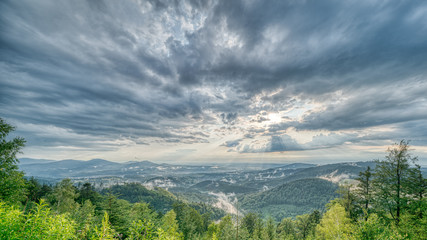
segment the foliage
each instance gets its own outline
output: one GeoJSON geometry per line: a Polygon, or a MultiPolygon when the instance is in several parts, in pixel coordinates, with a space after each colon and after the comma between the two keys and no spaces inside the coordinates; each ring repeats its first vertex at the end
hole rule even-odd
{"type": "Polygon", "coordinates": [[[19,161],[16,156],[21,150],[25,144],[25,140],[20,137],[16,137],[10,140],[6,139],[8,135],[16,129],[7,123],[0,117],[0,185],[0,200],[13,203],[15,204],[24,199],[26,187],[25,186],[24,174],[18,170],[17,164],[19,161]]]}
{"type": "Polygon", "coordinates": [[[107,212],[109,217],[109,221],[114,230],[127,236],[127,230],[132,222],[132,220],[129,216],[131,215],[130,210],[132,206],[128,201],[121,199],[117,199],[117,197],[109,193],[104,201],[103,205],[103,209],[107,212]]]}
{"type": "Polygon", "coordinates": [[[350,237],[353,226],[352,226],[350,218],[348,217],[344,207],[339,204],[333,204],[330,208],[324,215],[321,220],[319,225],[317,225],[316,230],[316,235],[318,239],[350,239],[350,237]]]}
{"type": "Polygon", "coordinates": [[[303,213],[310,212],[316,209],[323,209],[325,204],[336,196],[337,185],[326,180],[320,179],[304,179],[286,183],[273,189],[258,193],[247,195],[241,198],[242,208],[259,213],[265,216],[273,216],[278,222],[284,217],[290,216],[294,217],[303,213]]]}
{"type": "Polygon", "coordinates": [[[24,215],[23,212],[18,210],[14,207],[7,206],[3,203],[0,203],[0,235],[1,239],[75,239],[75,222],[66,215],[62,214],[58,215],[53,213],[42,200],[39,205],[28,214],[24,215]]]}
{"type": "MultiPolygon", "coordinates": [[[[131,240],[141,240],[145,239],[149,240],[153,239],[157,239],[157,232],[154,226],[154,224],[149,221],[144,219],[143,221],[140,220],[132,222],[132,224],[129,230],[129,235],[128,239],[131,240]]],[[[161,231],[162,236],[163,235],[163,231],[161,231]]]]}
{"type": "Polygon", "coordinates": [[[210,223],[208,219],[204,218],[201,214],[191,207],[184,203],[176,202],[173,207],[174,212],[176,213],[176,217],[179,225],[180,230],[183,234],[184,239],[192,239],[206,231],[210,223]]]}
{"type": "Polygon", "coordinates": [[[374,175],[375,198],[376,204],[376,208],[381,209],[383,217],[395,220],[396,224],[399,224],[401,216],[408,204],[409,198],[413,192],[411,188],[410,176],[411,174],[410,162],[414,162],[418,159],[409,153],[409,146],[407,141],[402,140],[399,144],[395,144],[393,147],[388,149],[388,154],[385,160],[377,161],[377,164],[374,175]]]}
{"type": "Polygon", "coordinates": [[[54,205],[56,210],[60,213],[67,213],[65,212],[73,213],[77,211],[79,207],[79,205],[75,200],[77,199],[78,195],[76,187],[75,187],[70,179],[64,179],[56,185],[54,189],[52,194],[53,194],[55,200],[55,204],[54,205]]]}
{"type": "Polygon", "coordinates": [[[115,232],[112,228],[109,222],[109,217],[107,212],[105,210],[104,215],[104,217],[103,217],[101,226],[98,228],[99,227],[95,227],[95,233],[93,237],[89,239],[95,239],[110,240],[114,239],[115,232]]]}
{"type": "Polygon", "coordinates": [[[367,220],[369,215],[370,210],[369,207],[371,202],[372,194],[372,174],[370,166],[368,166],[366,170],[362,172],[359,173],[359,177],[355,179],[359,182],[357,186],[357,191],[356,189],[355,193],[358,198],[358,201],[361,203],[365,220],[367,220]]]}
{"type": "Polygon", "coordinates": [[[126,200],[132,203],[140,202],[144,202],[148,203],[158,211],[165,213],[170,210],[171,210],[173,205],[176,200],[174,195],[164,190],[158,188],[154,190],[150,190],[138,183],[129,183],[122,185],[116,185],[102,191],[104,193],[109,193],[118,196],[122,199],[126,200]]]}
{"type": "Polygon", "coordinates": [[[179,231],[179,227],[178,222],[176,219],[176,214],[174,210],[171,210],[164,215],[162,219],[162,224],[161,229],[163,229],[162,234],[158,234],[162,236],[166,238],[165,239],[175,240],[176,239],[181,239],[182,235],[179,231]]]}

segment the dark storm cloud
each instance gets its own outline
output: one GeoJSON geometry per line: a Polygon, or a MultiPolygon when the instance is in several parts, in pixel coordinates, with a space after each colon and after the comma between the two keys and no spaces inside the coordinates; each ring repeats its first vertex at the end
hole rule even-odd
{"type": "MultiPolygon", "coordinates": [[[[193,49],[186,52],[194,52],[205,57],[194,66],[202,69],[193,69],[192,72],[204,72],[216,79],[240,81],[239,87],[255,92],[263,89],[284,86],[291,88],[294,93],[322,94],[356,82],[367,85],[400,80],[404,77],[425,71],[426,63],[424,57],[427,50],[427,45],[423,39],[427,33],[420,20],[413,16],[422,4],[418,2],[407,2],[398,4],[365,2],[321,1],[304,1],[254,2],[224,1],[217,5],[200,34],[190,38],[193,49]],[[227,30],[237,35],[243,44],[242,48],[225,49],[208,47],[213,43],[207,36],[213,37],[222,22],[227,30]],[[378,73],[374,70],[385,66],[394,72],[378,73]],[[277,42],[273,42],[275,35],[279,35],[277,42]],[[270,53],[265,45],[271,48],[270,53]],[[368,73],[360,73],[368,69],[368,73]],[[214,57],[221,54],[220,58],[214,57]]],[[[198,80],[204,80],[203,76],[199,76],[198,80]]]]}
{"type": "Polygon", "coordinates": [[[1,1],[0,6],[0,114],[7,119],[32,126],[55,126],[76,133],[115,139],[125,136],[135,140],[141,137],[156,137],[172,142],[206,142],[209,136],[204,133],[194,138],[190,133],[178,130],[189,125],[217,123],[216,117],[225,124],[236,124],[238,117],[255,116],[255,122],[264,123],[268,118],[257,114],[263,111],[291,109],[298,99],[322,103],[324,108],[307,113],[301,120],[270,126],[269,133],[272,137],[267,151],[276,151],[305,149],[286,137],[274,137],[290,127],[312,130],[324,129],[329,130],[358,129],[389,124],[398,124],[408,130],[406,134],[418,136],[404,123],[427,120],[426,110],[427,28],[427,3],[420,1],[267,1],[160,1],[1,1]],[[251,106],[254,95],[281,89],[279,93],[261,98],[265,105],[251,106]],[[342,100],[331,101],[338,91],[342,100]]]}
{"type": "MultiPolygon", "coordinates": [[[[173,83],[173,69],[166,58],[155,53],[149,45],[156,44],[156,35],[148,28],[146,35],[147,46],[138,41],[134,31],[126,23],[137,24],[149,17],[141,15],[133,2],[127,2],[118,6],[113,6],[109,3],[77,2],[72,4],[64,2],[48,1],[38,3],[30,2],[10,2],[1,2],[1,53],[2,80],[0,84],[2,115],[18,122],[57,126],[80,134],[103,135],[114,139],[120,135],[169,138],[186,138],[185,133],[179,134],[173,133],[169,130],[170,126],[159,126],[158,122],[163,118],[185,119],[190,118],[200,118],[203,113],[194,94],[171,97],[163,89],[163,85],[173,83]]],[[[150,28],[148,23],[140,27],[150,28]]]]}

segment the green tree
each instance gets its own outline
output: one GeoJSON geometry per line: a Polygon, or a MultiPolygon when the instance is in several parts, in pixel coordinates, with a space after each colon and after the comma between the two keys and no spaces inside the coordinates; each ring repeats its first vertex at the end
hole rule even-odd
{"type": "Polygon", "coordinates": [[[254,231],[252,235],[252,239],[257,240],[262,240],[266,238],[265,228],[263,220],[261,218],[257,218],[257,220],[255,226],[254,231]]]}
{"type": "Polygon", "coordinates": [[[424,196],[426,194],[427,184],[427,179],[423,177],[423,175],[421,171],[421,166],[417,164],[416,163],[415,168],[411,169],[411,172],[409,177],[410,189],[412,197],[409,201],[410,201],[410,209],[411,213],[420,219],[424,217],[423,211],[427,209],[427,204],[426,200],[424,196]]]}
{"type": "Polygon", "coordinates": [[[383,210],[385,212],[395,221],[397,225],[399,224],[402,212],[407,206],[408,198],[411,194],[411,188],[410,177],[411,171],[410,162],[417,162],[417,158],[412,156],[409,152],[409,145],[407,141],[403,140],[399,144],[395,144],[393,147],[388,149],[388,154],[384,160],[378,160],[377,163],[374,176],[375,197],[376,201],[376,207],[383,210]]]}
{"type": "MultiPolygon", "coordinates": [[[[105,199],[103,205],[104,209],[108,214],[110,223],[114,229],[119,233],[126,235],[129,227],[131,225],[132,217],[130,209],[131,209],[131,205],[128,201],[121,199],[117,199],[117,197],[111,194],[108,194],[105,199]]],[[[134,221],[135,223],[137,228],[138,221],[134,221]]]]}
{"type": "Polygon", "coordinates": [[[80,239],[87,239],[94,234],[94,230],[93,227],[96,221],[95,216],[95,207],[91,202],[90,200],[86,200],[79,209],[74,215],[75,215],[74,219],[75,219],[77,225],[78,233],[77,237],[80,239]]]}
{"type": "Polygon", "coordinates": [[[296,221],[295,224],[297,236],[300,239],[305,239],[312,233],[313,229],[313,222],[312,222],[309,214],[303,214],[305,215],[300,215],[296,217],[296,221]]]}
{"type": "Polygon", "coordinates": [[[217,237],[219,233],[219,228],[218,224],[217,224],[213,222],[208,226],[208,228],[206,234],[207,239],[211,240],[213,239],[217,239],[217,237]]]}
{"type": "Polygon", "coordinates": [[[276,224],[273,218],[271,216],[267,218],[266,225],[265,229],[267,237],[268,240],[274,240],[276,237],[276,224]]]}
{"type": "Polygon", "coordinates": [[[75,187],[70,179],[64,179],[56,185],[53,191],[53,196],[55,201],[55,205],[54,205],[57,212],[62,213],[67,213],[65,212],[74,213],[79,209],[79,205],[76,201],[75,203],[76,198],[77,200],[78,194],[75,187]]]}
{"type": "Polygon", "coordinates": [[[363,206],[363,210],[365,217],[365,222],[368,218],[369,214],[369,208],[371,200],[372,190],[372,173],[370,167],[368,166],[366,170],[362,172],[359,173],[359,177],[355,179],[358,180],[357,191],[356,189],[356,194],[363,206]]]}
{"type": "Polygon", "coordinates": [[[348,217],[344,207],[339,204],[333,204],[329,209],[323,216],[320,222],[316,228],[316,239],[323,239],[327,240],[332,239],[350,239],[351,236],[352,226],[350,218],[348,217]]]}
{"type": "Polygon", "coordinates": [[[21,150],[25,144],[25,140],[20,137],[16,137],[10,140],[6,139],[8,135],[16,129],[7,123],[0,117],[0,200],[13,203],[17,203],[25,199],[25,185],[24,174],[18,170],[17,164],[19,161],[16,156],[21,150]]]}
{"type": "Polygon", "coordinates": [[[102,219],[102,223],[100,227],[101,228],[95,227],[95,233],[93,237],[91,239],[96,240],[94,239],[107,240],[111,240],[115,239],[114,237],[115,233],[114,228],[113,230],[109,221],[109,216],[107,212],[105,211],[102,219]]]}
{"type": "Polygon", "coordinates": [[[180,239],[182,238],[182,234],[179,232],[179,228],[178,223],[176,219],[176,214],[173,209],[164,215],[162,219],[162,225],[161,229],[165,230],[164,231],[164,236],[171,240],[180,239]]]}
{"type": "Polygon", "coordinates": [[[221,221],[219,224],[219,232],[218,239],[225,240],[232,240],[236,239],[236,233],[234,225],[232,221],[232,218],[229,214],[221,219],[221,221]]]}
{"type": "Polygon", "coordinates": [[[24,217],[21,211],[15,207],[8,206],[8,205],[1,201],[0,202],[0,239],[19,239],[17,238],[17,234],[21,231],[23,227],[24,217]]]}
{"type": "Polygon", "coordinates": [[[159,224],[158,213],[152,209],[148,203],[140,202],[133,204],[130,211],[130,217],[132,221],[145,220],[143,219],[148,220],[152,223],[157,227],[159,224]]]}
{"type": "Polygon", "coordinates": [[[247,229],[247,230],[251,236],[254,232],[258,217],[258,215],[252,212],[246,214],[241,221],[241,227],[247,229]]]}
{"type": "Polygon", "coordinates": [[[280,224],[278,225],[277,230],[278,235],[280,239],[294,239],[296,235],[295,229],[295,225],[294,221],[290,218],[283,218],[280,224]]]}
{"type": "Polygon", "coordinates": [[[361,210],[358,204],[357,199],[358,199],[354,191],[352,190],[354,186],[351,184],[346,182],[340,185],[338,191],[336,191],[340,194],[340,198],[337,198],[332,201],[332,205],[336,203],[337,203],[344,207],[350,218],[355,222],[360,214],[361,210]]]}
{"type": "Polygon", "coordinates": [[[354,229],[356,230],[354,234],[357,239],[373,240],[378,239],[380,235],[382,235],[385,229],[384,225],[375,213],[368,215],[365,221],[358,222],[358,226],[354,229]]]}
{"type": "MultiPolygon", "coordinates": [[[[158,234],[157,236],[158,230],[157,232],[153,223],[152,223],[148,220],[139,220],[133,222],[129,230],[129,237],[126,239],[133,240],[151,240],[158,239],[158,234]]],[[[158,231],[162,234],[162,238],[165,238],[163,230],[158,231]]]]}
{"type": "Polygon", "coordinates": [[[180,230],[183,234],[184,239],[193,239],[203,233],[204,227],[203,217],[194,209],[190,207],[186,204],[181,202],[176,202],[173,206],[173,210],[174,210],[177,216],[177,218],[180,230]]]}
{"type": "Polygon", "coordinates": [[[46,205],[42,199],[39,204],[27,214],[25,214],[13,207],[8,206],[0,202],[0,239],[16,240],[21,239],[35,240],[44,239],[50,240],[63,239],[76,239],[75,232],[75,223],[71,220],[67,214],[54,214],[46,205]]]}
{"type": "Polygon", "coordinates": [[[92,184],[88,182],[86,182],[78,189],[79,195],[77,199],[76,200],[79,204],[83,204],[86,200],[90,200],[92,202],[90,203],[97,204],[101,199],[101,197],[99,193],[97,192],[92,184]]]}
{"type": "Polygon", "coordinates": [[[32,177],[26,182],[27,194],[27,200],[35,202],[38,202],[42,196],[41,190],[42,186],[34,177],[32,177]]]}

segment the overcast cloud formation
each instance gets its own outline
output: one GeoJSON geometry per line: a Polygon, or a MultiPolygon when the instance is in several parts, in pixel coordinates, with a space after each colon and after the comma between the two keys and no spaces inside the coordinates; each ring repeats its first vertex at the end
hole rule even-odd
{"type": "Polygon", "coordinates": [[[387,146],[403,139],[409,140],[422,162],[427,160],[427,1],[254,1],[160,1],[56,1],[5,1],[0,2],[0,117],[18,127],[17,134],[26,138],[28,142],[24,156],[53,159],[70,158],[88,159],[98,157],[121,161],[139,159],[166,161],[194,161],[259,160],[261,152],[264,161],[368,160],[383,156],[387,146]]]}

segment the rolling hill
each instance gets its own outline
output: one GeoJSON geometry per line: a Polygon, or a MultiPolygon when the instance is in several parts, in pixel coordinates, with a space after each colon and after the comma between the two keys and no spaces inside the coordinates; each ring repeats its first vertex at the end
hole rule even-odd
{"type": "Polygon", "coordinates": [[[270,215],[277,219],[281,219],[284,217],[290,217],[306,213],[316,209],[323,209],[325,204],[330,200],[337,197],[336,190],[338,189],[338,185],[327,180],[315,178],[307,178],[286,183],[274,188],[263,192],[251,194],[243,196],[239,199],[241,208],[247,212],[252,211],[259,213],[265,216],[270,215]]]}

